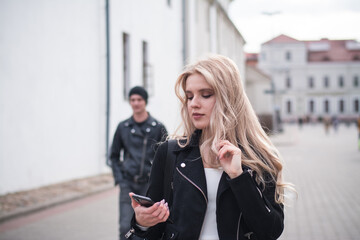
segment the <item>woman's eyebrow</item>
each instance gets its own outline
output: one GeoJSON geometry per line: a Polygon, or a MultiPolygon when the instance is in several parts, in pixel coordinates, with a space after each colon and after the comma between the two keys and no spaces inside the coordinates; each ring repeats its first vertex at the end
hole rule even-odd
{"type": "MultiPolygon", "coordinates": [[[[196,91],[203,92],[214,92],[214,90],[210,88],[205,88],[203,89],[198,90],[196,91]]],[[[190,90],[186,90],[185,93],[192,93],[194,92],[190,90]]]]}
{"type": "Polygon", "coordinates": [[[199,92],[214,92],[214,90],[210,88],[206,88],[204,89],[200,89],[199,92]]]}

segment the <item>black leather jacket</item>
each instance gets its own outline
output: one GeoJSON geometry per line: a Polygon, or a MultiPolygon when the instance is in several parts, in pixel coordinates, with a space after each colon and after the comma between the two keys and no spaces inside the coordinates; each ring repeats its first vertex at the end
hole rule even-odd
{"type": "Polygon", "coordinates": [[[110,153],[111,165],[115,182],[115,184],[119,184],[124,179],[140,183],[144,183],[148,181],[151,167],[155,152],[159,142],[165,140],[167,133],[166,129],[162,123],[158,121],[149,114],[148,119],[143,124],[139,125],[134,121],[133,117],[120,122],[115,133],[110,153]]]}
{"type": "MultiPolygon", "coordinates": [[[[239,176],[231,180],[224,171],[218,186],[216,202],[216,219],[219,237],[220,240],[233,240],[237,239],[242,240],[248,239],[259,240],[274,240],[278,238],[282,232],[284,216],[282,204],[275,203],[275,186],[273,182],[268,182],[264,190],[256,184],[254,179],[255,173],[244,167],[244,172],[239,176]]],[[[170,210],[170,217],[173,222],[161,223],[152,227],[148,231],[143,232],[138,229],[133,218],[132,223],[132,229],[136,235],[143,237],[149,240],[158,239],[164,234],[163,239],[183,240],[198,239],[202,228],[207,206],[207,190],[206,179],[198,142],[198,136],[192,139],[189,145],[183,148],[177,146],[173,153],[177,154],[173,176],[173,201],[170,210]]],[[[156,153],[149,183],[149,187],[147,195],[153,200],[157,202],[164,198],[163,187],[163,180],[168,142],[161,144],[156,153]]]]}

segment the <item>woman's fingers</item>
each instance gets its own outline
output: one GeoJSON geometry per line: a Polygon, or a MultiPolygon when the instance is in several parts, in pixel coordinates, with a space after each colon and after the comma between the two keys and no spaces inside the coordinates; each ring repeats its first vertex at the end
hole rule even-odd
{"type": "Polygon", "coordinates": [[[135,193],[131,192],[129,194],[131,201],[132,208],[134,209],[139,206],[141,205],[133,199],[132,196],[132,195],[135,193]]]}
{"type": "Polygon", "coordinates": [[[218,157],[220,160],[223,159],[227,159],[231,158],[235,155],[241,154],[241,150],[237,147],[230,143],[229,141],[225,140],[220,140],[218,144],[219,154],[218,152],[218,157]]]}
{"type": "Polygon", "coordinates": [[[226,158],[224,159],[231,157],[231,151],[228,150],[230,149],[226,146],[224,146],[219,150],[218,157],[219,159],[223,159],[226,158]]]}
{"type": "Polygon", "coordinates": [[[166,207],[165,211],[162,211],[164,212],[160,215],[159,215],[161,223],[162,222],[168,221],[166,220],[169,218],[170,212],[168,206],[167,202],[166,204],[165,202],[166,207]]]}
{"type": "Polygon", "coordinates": [[[232,144],[228,141],[227,140],[223,140],[218,143],[219,148],[218,157],[219,160],[221,165],[226,173],[231,177],[229,178],[234,178],[238,176],[242,173],[241,152],[241,150],[236,146],[232,144]]]}
{"type": "Polygon", "coordinates": [[[170,214],[168,206],[168,204],[163,200],[154,204],[154,205],[150,207],[146,207],[142,206],[132,199],[132,195],[135,193],[129,193],[130,198],[131,196],[132,202],[132,206],[134,210],[136,218],[137,223],[145,227],[150,227],[155,225],[161,222],[165,222],[169,216],[170,214]]]}
{"type": "Polygon", "coordinates": [[[163,200],[159,202],[160,204],[157,210],[152,213],[152,216],[157,219],[158,222],[162,222],[166,221],[168,217],[170,212],[169,211],[168,204],[163,200]]]}

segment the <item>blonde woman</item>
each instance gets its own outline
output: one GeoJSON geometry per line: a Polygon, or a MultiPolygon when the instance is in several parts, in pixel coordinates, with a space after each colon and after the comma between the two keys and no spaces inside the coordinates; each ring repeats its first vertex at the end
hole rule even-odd
{"type": "Polygon", "coordinates": [[[282,166],[278,152],[261,127],[246,95],[243,88],[238,69],[232,60],[224,56],[216,55],[199,61],[186,67],[183,73],[178,77],[175,88],[176,93],[182,104],[181,112],[182,116],[182,131],[177,137],[177,146],[171,150],[176,157],[173,175],[171,203],[165,202],[163,189],[164,181],[164,169],[168,148],[168,141],[160,146],[154,158],[147,196],[157,203],[149,207],[142,206],[132,199],[132,206],[135,212],[130,233],[148,239],[161,239],[212,240],[253,239],[266,240],[277,239],[283,231],[283,204],[284,200],[283,193],[286,185],[282,179],[282,166]]]}

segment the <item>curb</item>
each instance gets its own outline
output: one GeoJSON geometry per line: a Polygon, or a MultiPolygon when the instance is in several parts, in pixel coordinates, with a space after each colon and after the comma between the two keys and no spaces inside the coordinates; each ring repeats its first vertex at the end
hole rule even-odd
{"type": "Polygon", "coordinates": [[[0,214],[0,224],[1,224],[7,221],[12,220],[16,218],[21,217],[52,207],[62,204],[77,200],[83,198],[103,192],[111,189],[115,187],[114,184],[109,184],[104,186],[95,188],[91,191],[87,192],[74,193],[70,195],[63,197],[56,198],[43,203],[15,210],[11,212],[0,214]]]}

